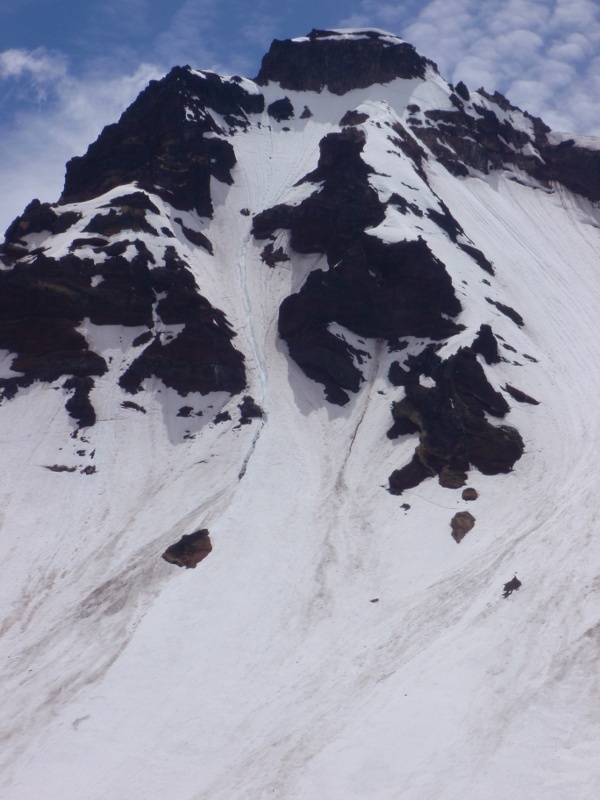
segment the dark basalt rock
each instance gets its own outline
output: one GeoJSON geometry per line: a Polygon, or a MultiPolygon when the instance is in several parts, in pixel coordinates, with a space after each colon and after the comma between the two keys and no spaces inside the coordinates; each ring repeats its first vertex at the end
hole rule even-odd
{"type": "MultiPolygon", "coordinates": [[[[600,151],[586,148],[573,139],[554,144],[548,140],[549,128],[540,119],[521,111],[498,92],[490,94],[479,88],[479,93],[505,113],[520,112],[530,121],[532,130],[531,134],[512,126],[510,122],[481,104],[473,103],[474,114],[459,102],[453,102],[454,110],[429,110],[424,113],[425,125],[422,119],[414,117],[408,119],[413,131],[431,150],[440,162],[454,175],[465,176],[469,174],[468,166],[486,174],[493,170],[502,170],[508,163],[513,165],[548,187],[554,182],[560,182],[569,189],[595,202],[600,200],[600,151]],[[538,157],[524,146],[529,144],[538,151],[538,157]]],[[[465,102],[473,99],[465,85],[461,82],[456,86],[456,94],[465,102]]],[[[416,107],[410,106],[409,110],[419,111],[416,107]]]]}
{"type": "Polygon", "coordinates": [[[107,214],[96,214],[83,230],[84,232],[100,234],[109,237],[126,230],[138,232],[143,231],[154,235],[158,235],[157,230],[146,220],[143,210],[133,209],[126,211],[121,211],[111,208],[107,214]]]}
{"type": "Polygon", "coordinates": [[[289,256],[284,251],[282,247],[278,247],[276,251],[272,242],[265,246],[261,252],[261,260],[273,269],[278,263],[283,263],[290,260],[289,256]]]}
{"type": "Polygon", "coordinates": [[[423,164],[428,158],[427,153],[407,131],[401,123],[397,122],[392,125],[392,129],[397,136],[388,136],[388,140],[406,156],[411,160],[419,176],[427,183],[427,178],[423,168],[423,164]]]}
{"type": "Polygon", "coordinates": [[[254,400],[250,395],[245,395],[238,407],[240,412],[240,424],[250,424],[253,419],[261,419],[264,417],[264,413],[262,409],[254,400]]]}
{"type": "Polygon", "coordinates": [[[364,88],[376,83],[387,83],[397,78],[424,78],[428,61],[419,55],[412,45],[402,42],[389,44],[375,31],[362,31],[360,36],[343,38],[334,31],[318,30],[314,29],[305,40],[297,41],[287,40],[283,41],[275,40],[262,61],[260,72],[255,80],[260,86],[272,81],[279,83],[284,89],[321,92],[325,88],[338,96],[356,88],[364,88]]]}
{"type": "Polygon", "coordinates": [[[5,245],[25,245],[22,239],[26,235],[46,231],[53,235],[63,233],[67,230],[81,218],[81,214],[73,211],[69,211],[58,214],[49,203],[41,203],[38,199],[34,199],[28,204],[23,213],[10,224],[5,235],[5,243],[0,250],[3,254],[5,245]]]}
{"type": "Polygon", "coordinates": [[[487,324],[482,324],[472,345],[471,348],[475,353],[481,354],[488,365],[499,363],[501,360],[498,349],[498,343],[493,333],[491,326],[487,324]]]}
{"type": "Polygon", "coordinates": [[[63,388],[67,390],[74,390],[74,393],[65,404],[65,407],[70,416],[78,421],[80,428],[89,427],[93,426],[96,421],[96,412],[90,400],[89,395],[94,385],[94,381],[90,376],[80,377],[73,376],[63,383],[63,388]]]}
{"type": "Polygon", "coordinates": [[[518,326],[523,327],[525,323],[523,317],[511,307],[498,301],[495,301],[488,297],[485,297],[487,302],[495,307],[518,326]]]}
{"type": "Polygon", "coordinates": [[[183,233],[186,238],[195,245],[204,248],[213,256],[213,246],[209,239],[204,234],[199,231],[193,230],[185,226],[180,217],[174,219],[180,226],[183,233]]]}
{"type": "Polygon", "coordinates": [[[73,252],[84,247],[103,248],[109,244],[109,240],[99,237],[90,236],[85,238],[77,238],[73,240],[69,246],[69,251],[73,252]]]}
{"type": "Polygon", "coordinates": [[[449,318],[457,315],[461,308],[444,265],[436,259],[423,239],[387,244],[363,231],[378,224],[385,218],[385,207],[367,181],[372,169],[359,157],[364,145],[364,133],[356,128],[345,128],[342,132],[327,135],[321,142],[321,153],[317,168],[301,182],[322,183],[321,188],[297,206],[276,206],[256,215],[253,226],[254,237],[261,239],[271,237],[278,228],[289,229],[291,247],[301,253],[324,253],[330,266],[328,271],[312,271],[299,292],[286,298],[280,307],[279,332],[288,345],[290,355],[310,378],[324,384],[328,401],[342,405],[349,401],[348,392],[358,392],[363,374],[355,364],[356,354],[350,346],[328,330],[329,323],[335,322],[360,336],[385,339],[393,346],[400,336],[413,335],[440,339],[458,331],[459,327],[449,318]]]}
{"type": "Polygon", "coordinates": [[[89,350],[87,340],[76,329],[85,316],[91,316],[93,292],[90,280],[90,262],[85,262],[74,256],[66,256],[57,261],[39,254],[31,264],[16,264],[11,270],[0,272],[0,347],[16,354],[11,367],[22,375],[0,381],[3,396],[12,397],[20,387],[25,387],[36,381],[52,382],[65,374],[83,378],[105,374],[107,368],[104,358],[89,350]]]}
{"type": "Polygon", "coordinates": [[[75,158],[68,163],[64,189],[60,202],[66,203],[92,199],[117,186],[135,182],[143,189],[157,194],[179,209],[194,209],[202,216],[211,216],[210,178],[214,177],[222,182],[232,183],[231,170],[236,161],[232,145],[217,135],[222,132],[210,114],[210,110],[247,121],[247,114],[263,112],[264,102],[262,95],[247,93],[235,80],[227,81],[212,73],[198,74],[185,67],[175,67],[162,81],[152,81],[115,124],[107,126],[84,156],[75,158]],[[187,119],[186,110],[192,104],[196,112],[195,119],[187,119]]]}
{"type": "Polygon", "coordinates": [[[458,242],[460,243],[457,243],[461,250],[468,254],[484,271],[491,275],[496,273],[492,264],[483,253],[482,251],[472,245],[458,242]]]}
{"type": "Polygon", "coordinates": [[[569,147],[566,141],[554,146],[546,140],[541,146],[540,151],[545,163],[535,165],[530,172],[533,176],[547,183],[558,181],[572,191],[584,196],[594,202],[600,201],[600,150],[593,150],[574,144],[569,147]]]}
{"type": "Polygon", "coordinates": [[[523,403],[534,405],[539,405],[539,401],[528,395],[522,391],[514,387],[509,384],[504,385],[504,389],[512,398],[518,402],[523,403]]]}
{"type": "Polygon", "coordinates": [[[406,396],[400,401],[393,404],[392,414],[395,421],[407,420],[418,428],[420,440],[411,463],[390,475],[390,493],[397,494],[415,486],[426,477],[437,475],[441,484],[450,488],[458,488],[466,482],[467,473],[472,465],[484,474],[508,473],[524,451],[523,441],[515,429],[505,426],[492,426],[487,419],[485,413],[502,418],[510,409],[503,396],[491,387],[473,351],[468,348],[462,348],[445,362],[435,355],[429,355],[430,366],[425,369],[417,361],[404,385],[406,396]],[[431,388],[421,385],[418,378],[422,374],[427,374],[436,382],[431,388]]]}
{"type": "Polygon", "coordinates": [[[459,83],[455,86],[455,90],[458,95],[465,101],[470,101],[470,94],[468,89],[465,84],[460,80],[459,83]]]}
{"type": "Polygon", "coordinates": [[[172,564],[182,567],[190,568],[194,569],[212,550],[212,544],[210,538],[208,529],[202,529],[194,533],[183,535],[179,541],[168,548],[162,555],[163,559],[172,564]]]}
{"type": "MultiPolygon", "coordinates": [[[[133,244],[138,252],[132,259],[115,254],[98,264],[71,254],[56,260],[39,254],[31,263],[18,263],[10,270],[0,272],[0,348],[16,354],[11,369],[24,374],[0,381],[0,389],[5,398],[13,397],[18,389],[37,381],[51,382],[64,375],[73,376],[75,393],[67,402],[67,411],[84,426],[93,424],[96,417],[89,398],[88,380],[108,371],[104,358],[90,350],[85,337],[76,329],[87,316],[94,325],[152,326],[155,312],[167,324],[185,324],[184,330],[172,341],[163,343],[146,332],[135,339],[136,346],[151,341],[121,378],[121,386],[136,392],[145,377],[155,376],[182,393],[220,391],[240,392],[245,386],[244,358],[231,344],[233,336],[223,313],[215,309],[200,295],[193,277],[172,247],[166,248],[163,266],[151,267],[153,257],[144,242],[124,242],[126,248],[133,244]],[[100,276],[102,280],[92,287],[92,276],[100,276]],[[165,295],[158,303],[157,293],[165,295]]],[[[113,252],[110,246],[103,249],[105,253],[113,252]]]]}
{"type": "Polygon", "coordinates": [[[329,259],[339,260],[360,231],[378,224],[384,219],[385,210],[374,189],[368,185],[367,177],[372,171],[360,157],[365,141],[364,133],[354,128],[348,128],[339,133],[328,134],[320,143],[320,158],[317,168],[300,182],[324,183],[322,189],[306,199],[298,206],[279,205],[260,213],[254,218],[252,232],[257,239],[269,238],[278,228],[290,229],[291,236],[290,241],[294,250],[301,253],[321,252],[327,254],[329,259]]]}
{"type": "Polygon", "coordinates": [[[166,386],[175,389],[182,397],[191,392],[198,392],[205,395],[215,391],[225,391],[236,395],[246,387],[246,381],[243,355],[232,346],[231,341],[234,335],[226,324],[219,324],[209,317],[208,321],[203,321],[201,312],[197,319],[186,324],[184,329],[173,340],[163,343],[157,338],[136,358],[119,380],[119,385],[132,395],[140,390],[145,378],[159,377],[166,386]]]}
{"type": "Polygon", "coordinates": [[[340,127],[349,126],[353,126],[358,125],[363,123],[369,119],[369,114],[355,110],[348,110],[341,119],[339,123],[340,127]]]}
{"type": "Polygon", "coordinates": [[[145,414],[147,413],[147,410],[142,406],[132,401],[124,401],[121,403],[121,407],[127,409],[132,409],[145,414]]]}
{"type": "Polygon", "coordinates": [[[522,582],[517,578],[515,573],[515,576],[508,582],[504,584],[503,592],[502,595],[505,599],[509,597],[513,592],[518,590],[522,586],[522,582]]]}
{"type": "Polygon", "coordinates": [[[300,115],[300,119],[307,119],[312,117],[313,115],[309,108],[305,105],[303,110],[301,114],[300,115]]]}
{"type": "Polygon", "coordinates": [[[295,116],[294,108],[289,98],[286,97],[275,101],[268,106],[267,111],[268,115],[278,122],[291,119],[295,116]]]}
{"type": "Polygon", "coordinates": [[[125,213],[134,210],[145,211],[149,211],[155,214],[159,215],[160,211],[147,194],[143,192],[137,191],[121,196],[115,197],[107,204],[103,207],[118,207],[125,213]]]}

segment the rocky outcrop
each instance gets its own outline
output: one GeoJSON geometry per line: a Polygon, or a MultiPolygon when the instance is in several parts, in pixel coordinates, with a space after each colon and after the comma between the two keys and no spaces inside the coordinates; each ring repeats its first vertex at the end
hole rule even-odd
{"type": "MultiPolygon", "coordinates": [[[[414,487],[427,477],[437,476],[441,485],[450,488],[464,487],[470,467],[474,467],[484,474],[508,473],[524,452],[523,440],[516,429],[506,426],[493,426],[485,415],[503,418],[510,409],[504,397],[491,386],[473,351],[462,347],[457,353],[443,361],[429,349],[420,357],[408,360],[410,370],[401,372],[405,395],[403,399],[393,404],[392,411],[396,435],[419,433],[419,442],[412,460],[408,465],[393,472],[389,479],[389,489],[392,494],[400,494],[407,489],[414,487]],[[430,379],[431,385],[423,385],[420,379],[423,374],[430,379]]],[[[400,369],[396,369],[390,376],[397,379],[400,369]]]]}
{"type": "Polygon", "coordinates": [[[129,392],[138,391],[144,379],[154,375],[183,395],[195,390],[204,394],[214,391],[241,392],[246,384],[244,358],[231,344],[234,336],[223,313],[213,307],[200,293],[191,273],[172,247],[167,247],[161,264],[155,264],[155,258],[141,240],[121,241],[93,248],[105,257],[98,262],[72,254],[56,259],[39,253],[19,261],[9,270],[0,271],[0,348],[15,354],[10,368],[18,375],[0,380],[1,395],[8,398],[35,381],[52,382],[63,376],[70,376],[63,388],[74,391],[67,401],[66,410],[82,427],[95,424],[95,413],[89,397],[94,377],[103,375],[108,369],[104,357],[92,351],[79,327],[85,318],[95,325],[118,325],[148,328],[146,339],[143,334],[133,344],[149,343],[118,381],[129,392]],[[184,325],[183,330],[168,340],[152,335],[155,316],[166,325],[184,325]],[[130,247],[136,255],[124,255],[130,247]]]}
{"type": "Polygon", "coordinates": [[[343,405],[349,401],[348,392],[357,392],[361,383],[360,353],[328,329],[334,322],[363,337],[382,338],[392,345],[402,336],[411,335],[440,339],[461,329],[451,320],[460,312],[461,307],[443,263],[433,255],[424,239],[387,243],[365,232],[385,219],[385,207],[367,180],[372,170],[361,158],[365,134],[350,126],[341,132],[327,135],[321,142],[319,166],[302,181],[321,185],[317,190],[297,206],[278,205],[254,217],[253,234],[258,240],[272,237],[276,229],[290,230],[290,246],[299,253],[324,253],[329,265],[328,271],[313,270],[300,290],[283,301],[279,315],[279,333],[288,345],[290,355],[310,378],[324,384],[328,401],[343,405]]]}
{"type": "Polygon", "coordinates": [[[335,94],[341,95],[353,89],[367,87],[377,83],[387,83],[397,78],[424,78],[427,65],[432,63],[418,54],[413,46],[394,37],[386,36],[372,30],[358,31],[354,34],[345,36],[333,31],[313,29],[308,36],[295,40],[275,41],[263,59],[260,71],[255,80],[260,86],[272,81],[279,83],[284,89],[321,92],[325,88],[335,94]]]}
{"type": "Polygon", "coordinates": [[[213,207],[210,192],[211,176],[224,183],[232,183],[231,170],[236,162],[233,145],[222,136],[225,132],[212,115],[211,111],[223,116],[231,128],[248,126],[248,115],[261,112],[265,106],[262,95],[247,92],[236,79],[225,79],[213,73],[197,73],[186,67],[175,67],[162,81],[152,81],[115,124],[106,127],[84,156],[74,158],[68,163],[64,189],[60,202],[67,203],[92,199],[117,186],[136,182],[139,187],[156,193],[179,209],[196,210],[200,216],[211,216],[213,207]]]}

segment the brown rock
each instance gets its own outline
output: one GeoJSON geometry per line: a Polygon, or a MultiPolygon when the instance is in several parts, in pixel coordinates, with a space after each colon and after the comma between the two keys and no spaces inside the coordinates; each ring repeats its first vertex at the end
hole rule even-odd
{"type": "Polygon", "coordinates": [[[466,511],[461,512],[457,512],[451,520],[452,536],[458,544],[460,543],[467,533],[474,527],[475,519],[471,513],[466,511]]]}
{"type": "Polygon", "coordinates": [[[468,487],[463,490],[462,495],[462,499],[468,501],[475,501],[478,497],[478,493],[473,487],[468,487]]]}
{"type": "Polygon", "coordinates": [[[171,546],[163,553],[162,558],[167,561],[180,567],[193,568],[211,552],[212,548],[208,529],[202,529],[191,534],[183,535],[179,541],[171,546]]]}

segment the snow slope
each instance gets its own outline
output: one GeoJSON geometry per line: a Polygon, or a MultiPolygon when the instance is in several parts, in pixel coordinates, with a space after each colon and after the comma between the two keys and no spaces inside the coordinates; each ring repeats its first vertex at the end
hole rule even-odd
{"type": "MultiPolygon", "coordinates": [[[[407,104],[444,109],[450,89],[432,72],[426,80],[402,80],[345,94],[285,92],[297,110],[308,104],[313,117],[276,122],[265,112],[232,139],[237,159],[231,187],[212,179],[214,218],[206,221],[174,211],[154,194],[162,213],[201,226],[216,250],[213,258],[181,237],[176,246],[187,255],[203,294],[226,313],[246,362],[249,393],[264,410],[264,419],[238,426],[240,396],[196,394],[183,398],[153,378],[134,399],[147,413],[121,407],[127,396],[110,375],[131,361],[136,328],[84,325],[88,339],[112,363],[90,394],[99,422],[81,431],[65,413],[61,381],[34,384],[0,407],[2,449],[0,566],[2,695],[2,796],[8,800],[267,800],[348,800],[485,800],[507,794],[539,800],[591,800],[600,794],[600,689],[597,666],[600,634],[597,462],[599,373],[597,368],[600,214],[598,206],[557,184],[547,189],[513,170],[458,178],[430,159],[426,184],[408,159],[385,151],[384,122],[405,119],[407,104]],[[298,204],[315,187],[296,183],[318,165],[319,143],[349,109],[367,110],[365,159],[377,172],[369,179],[381,198],[409,183],[415,203],[425,209],[442,199],[473,244],[491,260],[497,273],[491,278],[426,217],[417,231],[408,217],[390,213],[373,234],[390,241],[421,236],[446,266],[464,310],[459,319],[466,330],[446,342],[442,356],[470,343],[484,322],[512,349],[487,375],[497,389],[512,384],[540,402],[538,406],[512,402],[506,422],[522,432],[526,452],[508,475],[468,475],[480,498],[471,503],[431,479],[397,497],[386,491],[389,473],[411,460],[416,436],[387,439],[391,402],[403,395],[387,378],[394,355],[383,342],[336,331],[368,353],[361,390],[343,408],[324,402],[322,387],[302,374],[276,332],[279,306],[325,258],[291,253],[285,230],[274,241],[293,257],[270,270],[259,257],[264,244],[251,237],[252,216],[278,203],[298,204]],[[180,570],[159,557],[182,534],[208,527],[214,550],[195,570],[180,570]],[[471,510],[477,525],[458,546],[450,534],[450,518],[460,510],[471,510]],[[489,295],[518,310],[527,321],[522,329],[485,300],[489,295]],[[501,590],[516,572],[523,586],[506,599],[501,590]],[[176,417],[185,403],[203,416],[176,417]],[[54,472],[43,467],[55,464],[78,468],[73,472],[54,472]],[[216,424],[214,416],[227,409],[233,420],[216,424]]],[[[60,254],[74,234],[71,230],[45,243],[60,254]]],[[[72,206],[90,216],[107,197],[72,206]]],[[[279,86],[262,87],[267,104],[283,95],[279,86]]],[[[412,339],[408,350],[416,353],[424,342],[412,339]]]]}

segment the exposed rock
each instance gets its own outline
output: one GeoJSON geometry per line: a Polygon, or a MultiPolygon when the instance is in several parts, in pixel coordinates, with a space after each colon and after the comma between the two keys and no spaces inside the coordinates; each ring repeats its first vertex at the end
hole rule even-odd
{"type": "Polygon", "coordinates": [[[286,97],[275,101],[268,106],[267,111],[268,115],[279,122],[293,118],[295,115],[293,106],[288,97],[286,97]]]}
{"type": "Polygon", "coordinates": [[[284,251],[282,247],[277,248],[277,250],[274,249],[274,244],[271,242],[263,248],[261,255],[261,260],[273,269],[278,263],[283,263],[290,260],[289,256],[284,251]]]}
{"type": "Polygon", "coordinates": [[[71,385],[76,392],[67,402],[67,410],[84,426],[93,424],[95,415],[82,381],[106,373],[107,366],[103,358],[90,350],[85,337],[77,328],[86,316],[95,325],[153,326],[155,313],[167,324],[184,324],[185,328],[174,340],[164,343],[146,331],[135,339],[135,345],[151,342],[120,378],[120,384],[129,391],[136,392],[145,377],[157,376],[180,393],[221,391],[240,392],[246,385],[243,355],[232,346],[233,334],[223,313],[213,308],[199,292],[192,274],[171,247],[166,248],[163,265],[153,267],[154,257],[142,241],[116,243],[104,248],[105,260],[97,264],[90,259],[82,259],[72,254],[56,259],[40,254],[27,263],[17,262],[12,269],[0,271],[0,347],[16,354],[11,367],[21,375],[0,380],[0,391],[8,398],[35,381],[51,382],[64,375],[73,376],[81,383],[71,385]],[[138,252],[133,256],[123,254],[132,244],[138,252]],[[92,276],[103,279],[93,286],[92,276]]]}
{"type": "Polygon", "coordinates": [[[477,499],[479,495],[475,488],[468,487],[463,490],[462,495],[462,499],[466,501],[473,501],[477,499]]]}
{"type": "Polygon", "coordinates": [[[516,576],[516,574],[508,583],[504,584],[503,595],[504,598],[508,598],[512,593],[512,592],[517,590],[521,587],[522,583],[516,576]]]}
{"type": "Polygon", "coordinates": [[[212,550],[212,544],[210,538],[208,529],[202,529],[191,534],[183,535],[179,541],[168,548],[162,555],[163,559],[172,564],[182,567],[190,568],[194,569],[212,550]]]}
{"type": "Polygon", "coordinates": [[[240,411],[240,424],[249,424],[254,419],[258,419],[263,418],[264,414],[262,409],[254,400],[250,395],[245,395],[238,407],[240,411]]]}
{"type": "Polygon", "coordinates": [[[321,92],[325,87],[335,94],[341,95],[354,88],[364,88],[375,83],[387,83],[398,77],[406,79],[424,77],[427,64],[432,63],[417,54],[413,46],[404,42],[391,43],[374,31],[363,31],[355,38],[349,37],[343,38],[334,32],[314,29],[308,36],[300,40],[274,41],[268,53],[264,56],[259,74],[255,80],[261,86],[272,80],[279,83],[284,89],[321,92]]]}
{"type": "Polygon", "coordinates": [[[472,345],[471,348],[475,353],[481,354],[488,365],[499,363],[501,360],[498,349],[498,344],[490,325],[486,324],[482,324],[472,345]]]}
{"type": "Polygon", "coordinates": [[[516,429],[505,426],[492,426],[485,413],[502,418],[510,409],[504,397],[493,389],[475,355],[469,348],[462,348],[444,362],[431,351],[425,351],[420,358],[412,359],[410,372],[404,384],[406,396],[391,407],[394,420],[405,425],[404,420],[418,428],[420,440],[412,460],[408,465],[392,473],[389,480],[391,494],[396,494],[415,486],[427,477],[437,475],[441,484],[450,488],[457,488],[465,484],[471,464],[485,474],[508,473],[524,451],[523,440],[516,429]],[[419,377],[423,373],[436,382],[429,388],[420,384],[419,377]]]}
{"type": "Polygon", "coordinates": [[[107,214],[96,214],[83,230],[88,233],[95,233],[110,237],[125,230],[140,231],[158,235],[157,231],[145,218],[144,211],[139,209],[133,209],[126,211],[122,211],[111,208],[107,214]]]}
{"type": "Polygon", "coordinates": [[[64,382],[63,388],[67,390],[74,390],[74,393],[65,404],[65,407],[70,416],[77,420],[80,428],[89,427],[93,426],[96,421],[96,415],[95,410],[90,400],[89,395],[94,385],[94,380],[88,376],[74,376],[64,382]]]}
{"type": "Polygon", "coordinates": [[[365,233],[365,229],[379,224],[385,217],[385,208],[368,182],[369,168],[360,157],[364,144],[364,133],[355,128],[346,128],[342,132],[327,135],[320,143],[321,153],[317,168],[302,180],[322,185],[298,206],[276,206],[257,215],[253,224],[254,237],[261,239],[270,238],[277,229],[290,229],[290,247],[301,253],[325,253],[330,269],[312,271],[299,292],[286,298],[280,307],[279,332],[288,345],[290,355],[310,378],[324,384],[328,401],[342,405],[349,401],[348,391],[357,393],[363,374],[355,363],[356,354],[349,345],[327,329],[333,321],[361,336],[383,338],[392,345],[400,336],[413,335],[440,339],[461,329],[449,318],[457,315],[461,308],[444,265],[432,254],[424,240],[387,243],[365,233]]]}
{"type": "Polygon", "coordinates": [[[142,406],[132,401],[126,401],[121,402],[121,407],[128,409],[132,409],[140,412],[144,414],[147,413],[146,409],[142,406]]]}
{"type": "Polygon", "coordinates": [[[475,519],[471,513],[467,511],[462,511],[455,514],[451,521],[452,536],[458,544],[459,544],[469,531],[472,530],[475,524],[475,519]]]}
{"type": "Polygon", "coordinates": [[[78,467],[62,465],[55,464],[50,466],[45,466],[45,468],[53,472],[65,472],[72,473],[76,471],[78,467]]]}
{"type": "Polygon", "coordinates": [[[522,391],[508,384],[504,386],[505,391],[514,399],[518,402],[530,404],[535,405],[539,405],[539,401],[536,400],[522,391]]]}
{"type": "Polygon", "coordinates": [[[69,211],[58,214],[49,203],[41,203],[38,199],[34,199],[28,204],[23,213],[10,224],[6,232],[4,244],[0,246],[0,253],[11,261],[13,256],[17,255],[19,248],[26,248],[26,243],[22,238],[30,234],[45,232],[54,235],[65,232],[82,217],[81,213],[69,211]]]}
{"type": "Polygon", "coordinates": [[[347,126],[352,126],[361,124],[369,119],[369,114],[355,110],[348,110],[344,115],[338,124],[342,127],[347,126]]]}
{"type": "Polygon", "coordinates": [[[459,83],[455,86],[455,90],[458,95],[465,101],[469,101],[470,97],[469,91],[465,84],[460,80],[459,83]]]}
{"type": "Polygon", "coordinates": [[[300,119],[304,119],[311,118],[313,115],[307,105],[305,105],[303,110],[301,114],[300,115],[300,119]]]}
{"type": "Polygon", "coordinates": [[[497,301],[495,301],[488,297],[485,297],[486,301],[490,304],[494,306],[506,316],[514,322],[517,326],[522,327],[524,323],[523,317],[511,307],[507,305],[497,301]]]}
{"type": "Polygon", "coordinates": [[[195,245],[204,249],[213,256],[213,247],[211,241],[202,232],[193,230],[181,224],[182,231],[186,238],[195,245]]]}
{"type": "Polygon", "coordinates": [[[232,123],[247,124],[247,114],[260,113],[265,108],[263,95],[247,93],[235,80],[224,79],[213,73],[198,74],[187,67],[176,67],[161,81],[152,81],[124,113],[118,123],[106,127],[84,156],[72,159],[68,164],[61,204],[92,199],[117,186],[136,182],[144,190],[158,194],[178,209],[194,209],[202,216],[211,216],[210,177],[231,184],[231,170],[235,163],[233,146],[218,135],[224,133],[210,114],[211,109],[230,119],[232,123]],[[193,103],[195,107],[194,119],[189,119],[186,111],[193,103]]]}

